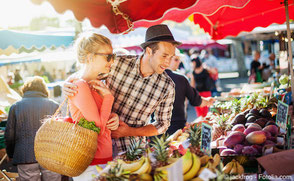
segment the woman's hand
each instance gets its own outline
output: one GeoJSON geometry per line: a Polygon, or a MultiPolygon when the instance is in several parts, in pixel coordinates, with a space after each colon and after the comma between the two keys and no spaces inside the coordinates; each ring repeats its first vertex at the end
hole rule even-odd
{"type": "Polygon", "coordinates": [[[71,82],[73,82],[78,79],[76,78],[68,78],[65,82],[63,86],[62,87],[62,91],[64,92],[65,96],[74,96],[77,92],[77,86],[71,82]]]}
{"type": "Polygon", "coordinates": [[[88,82],[90,86],[91,87],[95,89],[101,96],[104,96],[112,93],[110,91],[109,89],[104,83],[99,80],[92,80],[88,82]]]}
{"type": "Polygon", "coordinates": [[[106,127],[110,130],[116,130],[118,128],[119,124],[119,118],[117,114],[112,112],[106,125],[106,127]]]}

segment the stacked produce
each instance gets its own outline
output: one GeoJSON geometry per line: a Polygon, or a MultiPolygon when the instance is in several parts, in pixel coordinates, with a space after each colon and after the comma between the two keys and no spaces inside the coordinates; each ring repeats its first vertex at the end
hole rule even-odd
{"type": "Polygon", "coordinates": [[[233,119],[232,123],[233,127],[231,133],[224,139],[223,144],[224,146],[220,147],[221,149],[221,156],[238,155],[262,155],[262,148],[267,145],[275,145],[277,142],[277,136],[279,133],[279,128],[276,124],[270,112],[266,109],[251,109],[239,114],[233,119]]]}
{"type": "Polygon", "coordinates": [[[179,131],[167,139],[165,135],[160,137],[155,137],[149,145],[152,147],[145,149],[148,152],[144,152],[139,142],[132,140],[127,152],[123,155],[118,157],[113,161],[108,163],[108,165],[105,169],[97,168],[97,169],[101,176],[96,180],[156,180],[161,181],[168,180],[168,168],[172,167],[181,157],[183,166],[182,171],[184,180],[202,180],[199,176],[205,169],[209,169],[216,177],[221,178],[218,180],[223,180],[222,167],[221,159],[219,154],[214,155],[214,157],[208,156],[203,154],[200,149],[200,142],[201,132],[200,128],[195,125],[185,130],[187,132],[179,131]],[[173,142],[178,142],[177,139],[181,140],[180,136],[182,136],[189,140],[190,144],[189,148],[184,149],[182,145],[177,147],[171,144],[173,142]]]}
{"type": "Polygon", "coordinates": [[[150,160],[147,154],[141,144],[142,140],[138,141],[138,142],[133,138],[132,137],[130,146],[127,149],[126,153],[117,157],[114,161],[110,162],[108,162],[108,166],[104,169],[97,167],[98,172],[100,173],[100,177],[96,179],[98,180],[127,180],[132,179],[147,180],[152,179],[152,178],[150,174],[152,168],[150,160]]]}

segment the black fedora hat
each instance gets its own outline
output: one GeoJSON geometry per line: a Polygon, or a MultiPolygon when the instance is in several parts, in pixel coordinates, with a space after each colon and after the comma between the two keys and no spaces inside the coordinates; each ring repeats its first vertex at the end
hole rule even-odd
{"type": "Polygon", "coordinates": [[[153,43],[160,42],[169,42],[177,44],[177,46],[182,44],[181,42],[175,41],[175,40],[170,30],[167,25],[161,24],[157,25],[155,25],[148,28],[146,32],[145,38],[145,42],[141,44],[141,46],[143,49],[149,45],[153,43]]]}

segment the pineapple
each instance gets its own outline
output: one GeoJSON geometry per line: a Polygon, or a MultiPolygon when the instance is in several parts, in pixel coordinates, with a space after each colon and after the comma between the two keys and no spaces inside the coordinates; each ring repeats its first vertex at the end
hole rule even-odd
{"type": "Polygon", "coordinates": [[[212,141],[216,141],[215,140],[223,135],[225,135],[225,132],[227,128],[227,121],[229,117],[225,114],[226,115],[222,115],[214,120],[213,128],[212,137],[212,141]]]}
{"type": "Polygon", "coordinates": [[[232,109],[233,114],[237,114],[241,112],[241,101],[235,98],[235,99],[232,100],[232,108],[233,110],[232,109]]]}
{"type": "Polygon", "coordinates": [[[201,130],[196,124],[194,126],[189,129],[189,137],[191,145],[189,148],[190,148],[190,151],[200,157],[202,157],[204,154],[200,149],[201,130]]]}
{"type": "Polygon", "coordinates": [[[101,176],[99,176],[98,180],[103,181],[128,181],[130,176],[130,172],[126,171],[124,171],[121,165],[122,164],[118,164],[116,165],[108,170],[108,171],[105,175],[101,176]]]}
{"type": "Polygon", "coordinates": [[[153,140],[153,141],[154,142],[149,144],[154,148],[154,152],[153,153],[156,160],[155,167],[162,167],[168,165],[168,161],[169,155],[168,148],[170,147],[169,142],[170,141],[166,141],[166,135],[164,134],[160,137],[162,138],[159,138],[155,136],[153,140]]]}
{"type": "Polygon", "coordinates": [[[128,147],[125,155],[124,160],[131,161],[132,161],[136,160],[142,157],[145,149],[141,146],[142,141],[141,137],[139,142],[136,141],[134,137],[132,137],[130,141],[131,143],[128,147]]]}

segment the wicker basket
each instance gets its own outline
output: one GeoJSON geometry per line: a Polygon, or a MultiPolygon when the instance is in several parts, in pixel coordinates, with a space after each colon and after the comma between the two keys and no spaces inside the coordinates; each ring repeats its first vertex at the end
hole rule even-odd
{"type": "MultiPolygon", "coordinates": [[[[98,134],[95,132],[71,123],[59,121],[55,121],[54,117],[57,115],[55,114],[51,119],[47,121],[41,126],[36,134],[34,146],[35,155],[36,159],[41,166],[48,170],[68,176],[73,177],[77,176],[84,172],[89,165],[93,159],[97,149],[97,138],[98,134]]],[[[60,109],[55,112],[57,113],[60,109]]],[[[63,105],[61,103],[60,107],[63,105]]]]}

